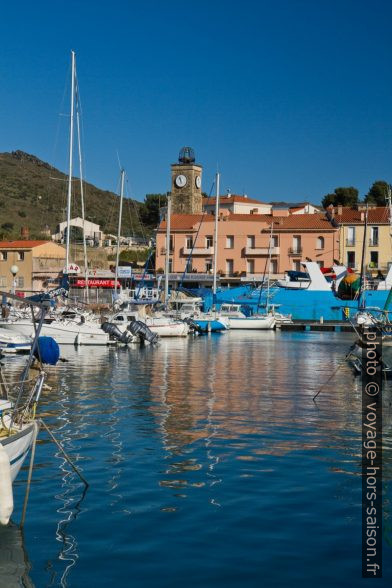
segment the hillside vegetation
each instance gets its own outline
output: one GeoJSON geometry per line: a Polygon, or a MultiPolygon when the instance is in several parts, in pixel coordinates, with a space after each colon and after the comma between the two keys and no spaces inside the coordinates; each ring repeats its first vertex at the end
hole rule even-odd
{"type": "MultiPolygon", "coordinates": [[[[20,151],[0,154],[0,239],[12,239],[20,237],[21,227],[28,227],[31,238],[43,238],[43,232],[49,228],[51,233],[55,233],[56,225],[66,219],[67,178],[65,174],[34,156],[20,151]]],[[[99,224],[103,232],[116,234],[117,230],[119,203],[119,196],[111,192],[102,190],[86,182],[84,186],[86,219],[99,224]]],[[[145,204],[126,198],[123,209],[122,236],[141,236],[149,231],[141,224],[140,218],[145,204]]],[[[72,217],[81,216],[80,185],[79,179],[75,177],[73,185],[72,217]]]]}

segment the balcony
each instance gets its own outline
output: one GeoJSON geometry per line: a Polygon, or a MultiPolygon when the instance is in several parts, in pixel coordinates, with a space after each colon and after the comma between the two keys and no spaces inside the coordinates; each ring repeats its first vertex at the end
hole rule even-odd
{"type": "Polygon", "coordinates": [[[346,239],[346,247],[354,247],[355,245],[355,239],[346,239]]]}
{"type": "Polygon", "coordinates": [[[271,247],[271,250],[267,247],[246,247],[245,250],[245,256],[266,256],[270,254],[273,255],[279,255],[280,253],[280,247],[271,247]]]}
{"type": "MultiPolygon", "coordinates": [[[[160,252],[161,255],[166,255],[166,247],[161,247],[160,252]]],[[[172,247],[170,247],[169,254],[173,254],[174,252],[174,248],[172,247]]]]}
{"type": "Polygon", "coordinates": [[[288,253],[291,257],[292,256],[302,255],[303,250],[302,247],[290,247],[288,251],[288,253]]]}
{"type": "Polygon", "coordinates": [[[378,247],[379,243],[378,238],[375,239],[371,238],[369,240],[369,246],[372,247],[378,247]]]}
{"type": "Polygon", "coordinates": [[[192,253],[192,256],[210,256],[214,254],[214,247],[212,246],[210,247],[196,247],[192,248],[184,247],[182,251],[182,252],[184,256],[188,256],[192,253]]]}

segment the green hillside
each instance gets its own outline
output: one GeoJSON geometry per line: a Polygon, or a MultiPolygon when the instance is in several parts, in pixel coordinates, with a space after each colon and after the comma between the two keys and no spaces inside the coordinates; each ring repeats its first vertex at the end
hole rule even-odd
{"type": "MultiPolygon", "coordinates": [[[[54,233],[58,223],[66,219],[67,176],[55,168],[32,155],[19,151],[0,154],[0,239],[20,238],[21,227],[28,227],[31,239],[42,237],[42,232],[49,227],[51,233],[54,233]]],[[[86,182],[84,186],[86,219],[99,224],[104,232],[117,234],[119,196],[111,192],[102,190],[86,182]]],[[[130,199],[125,199],[123,209],[122,236],[141,235],[146,231],[140,222],[139,217],[143,204],[130,199]]],[[[73,183],[72,217],[81,216],[80,183],[76,177],[73,183]]]]}

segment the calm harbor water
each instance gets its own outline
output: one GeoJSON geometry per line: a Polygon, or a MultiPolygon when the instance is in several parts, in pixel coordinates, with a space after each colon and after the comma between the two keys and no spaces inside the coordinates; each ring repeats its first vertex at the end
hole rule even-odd
{"type": "MultiPolygon", "coordinates": [[[[57,586],[81,588],[114,586],[125,587],[285,587],[365,586],[361,571],[360,382],[345,365],[313,404],[312,396],[338,365],[353,340],[350,334],[326,333],[230,333],[188,339],[162,341],[158,348],[108,349],[62,348],[62,356],[69,360],[50,370],[49,383],[53,388],[43,396],[40,412],[91,485],[87,491],[43,430],[40,435],[24,538],[14,529],[6,530],[21,553],[29,580],[36,588],[57,586]]],[[[377,586],[391,586],[392,576],[391,486],[392,482],[391,423],[388,405],[384,412],[384,473],[385,491],[384,524],[387,537],[384,546],[384,577],[377,586]]],[[[14,521],[19,522],[25,486],[27,463],[16,485],[14,521]]],[[[7,359],[8,371],[16,371],[20,358],[7,359]]],[[[0,532],[0,548],[5,542],[4,530],[0,532]]]]}

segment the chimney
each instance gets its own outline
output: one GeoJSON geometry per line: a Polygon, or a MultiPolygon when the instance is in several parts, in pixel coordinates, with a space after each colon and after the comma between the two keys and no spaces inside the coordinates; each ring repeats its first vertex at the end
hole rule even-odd
{"type": "Polygon", "coordinates": [[[365,215],[363,211],[361,211],[360,216],[361,222],[364,222],[365,220],[365,215]]]}
{"type": "Polygon", "coordinates": [[[338,205],[337,209],[337,213],[340,217],[341,216],[343,211],[342,209],[343,209],[342,205],[338,205]]]}

